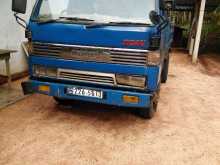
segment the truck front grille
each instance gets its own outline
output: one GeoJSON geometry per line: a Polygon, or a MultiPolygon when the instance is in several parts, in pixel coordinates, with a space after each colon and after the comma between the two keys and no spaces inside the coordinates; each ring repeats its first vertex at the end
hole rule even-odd
{"type": "Polygon", "coordinates": [[[32,46],[32,53],[38,55],[46,56],[55,57],[59,57],[62,51],[62,47],[53,45],[51,44],[47,44],[33,43],[32,46]]]}
{"type": "Polygon", "coordinates": [[[38,43],[34,42],[33,44],[32,42],[32,52],[31,54],[39,56],[43,56],[57,58],[61,58],[71,60],[88,61],[99,62],[103,62],[115,64],[135,65],[142,66],[146,66],[147,64],[147,55],[148,51],[146,50],[126,49],[114,48],[92,47],[88,46],[66,45],[58,44],[54,44],[38,43]]]}
{"type": "Polygon", "coordinates": [[[116,85],[115,75],[114,74],[100,73],[95,72],[81,71],[73,70],[63,69],[59,69],[58,72],[58,79],[65,80],[67,80],[79,82],[84,82],[88,83],[101,84],[113,86],[116,85]]]}

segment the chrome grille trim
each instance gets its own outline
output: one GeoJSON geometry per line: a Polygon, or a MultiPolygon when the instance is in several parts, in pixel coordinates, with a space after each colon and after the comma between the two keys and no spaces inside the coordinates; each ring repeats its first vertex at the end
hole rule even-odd
{"type": "Polygon", "coordinates": [[[32,45],[32,53],[33,55],[50,57],[61,58],[72,60],[87,61],[104,62],[108,63],[119,64],[131,65],[146,66],[147,64],[147,53],[150,51],[146,50],[133,49],[111,48],[101,47],[87,46],[71,45],[55,44],[41,43],[37,42],[33,42],[32,45]]]}
{"type": "Polygon", "coordinates": [[[116,79],[114,74],[102,73],[95,72],[81,71],[76,70],[62,69],[58,69],[58,79],[65,80],[67,80],[79,82],[84,82],[88,83],[101,84],[113,86],[117,85],[116,79]]]}
{"type": "Polygon", "coordinates": [[[71,47],[76,48],[89,49],[93,49],[106,50],[121,51],[134,52],[145,53],[149,52],[148,50],[134,49],[117,48],[113,48],[101,47],[90,46],[76,45],[59,44],[43,43],[37,42],[33,42],[33,46],[34,44],[38,44],[44,46],[48,46],[63,47],[71,47]]]}

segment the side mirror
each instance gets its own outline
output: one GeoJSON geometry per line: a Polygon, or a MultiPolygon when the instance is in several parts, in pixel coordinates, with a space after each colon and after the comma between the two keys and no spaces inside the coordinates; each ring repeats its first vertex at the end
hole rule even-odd
{"type": "Polygon", "coordinates": [[[164,17],[160,15],[155,11],[151,11],[149,15],[151,21],[154,25],[158,26],[158,29],[161,30],[162,30],[169,24],[169,20],[164,17]]]}
{"type": "Polygon", "coordinates": [[[12,11],[16,12],[14,13],[18,13],[25,14],[26,12],[27,0],[12,0],[12,11]]]}
{"type": "Polygon", "coordinates": [[[149,15],[149,17],[151,21],[154,25],[158,25],[162,23],[162,21],[160,15],[155,11],[151,11],[149,15]]]}
{"type": "Polygon", "coordinates": [[[165,10],[168,11],[173,9],[173,0],[160,0],[160,8],[161,10],[165,10]]]}

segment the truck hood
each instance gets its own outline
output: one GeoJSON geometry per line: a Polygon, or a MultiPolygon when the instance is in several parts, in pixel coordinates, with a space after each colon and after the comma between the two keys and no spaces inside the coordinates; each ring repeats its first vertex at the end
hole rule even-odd
{"type": "Polygon", "coordinates": [[[52,23],[45,24],[41,25],[34,22],[30,22],[29,27],[32,37],[32,42],[55,43],[59,44],[78,45],[94,46],[103,47],[121,48],[138,49],[148,49],[150,44],[150,40],[152,36],[153,36],[157,33],[157,29],[151,26],[145,27],[137,27],[115,26],[108,26],[93,28],[89,28],[87,29],[85,25],[74,24],[52,23]]]}

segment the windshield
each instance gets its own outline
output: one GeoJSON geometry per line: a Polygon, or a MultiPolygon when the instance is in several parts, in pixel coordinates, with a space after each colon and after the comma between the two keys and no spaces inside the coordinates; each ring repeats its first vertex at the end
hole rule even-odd
{"type": "Polygon", "coordinates": [[[151,10],[156,10],[156,0],[42,0],[38,18],[51,19],[56,19],[62,17],[69,17],[67,18],[75,17],[91,19],[97,22],[128,22],[141,23],[152,24],[149,18],[149,14],[151,10]]]}

